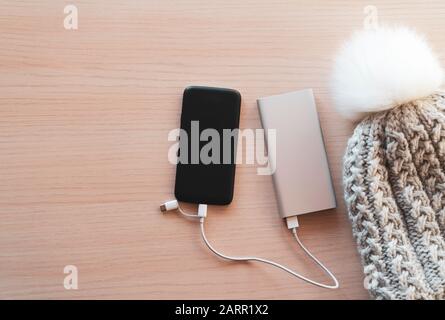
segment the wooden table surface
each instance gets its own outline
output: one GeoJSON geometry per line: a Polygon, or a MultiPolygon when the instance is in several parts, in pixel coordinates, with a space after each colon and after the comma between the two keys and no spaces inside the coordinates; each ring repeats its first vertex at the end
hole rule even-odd
{"type": "MultiPolygon", "coordinates": [[[[63,22],[65,1],[1,1],[0,32],[0,299],[47,298],[239,299],[367,299],[362,270],[342,198],[341,171],[343,151],[354,126],[338,116],[332,106],[328,89],[331,61],[335,51],[353,30],[363,28],[364,9],[369,3],[377,6],[380,23],[410,25],[425,33],[438,53],[445,52],[445,2],[438,1],[428,4],[423,1],[282,1],[237,0],[207,1],[72,1],[78,8],[78,30],[65,30],[63,22]],[[301,239],[339,278],[341,289],[332,291],[314,287],[267,266],[250,263],[239,264],[223,261],[210,254],[201,241],[197,224],[172,213],[160,215],[159,204],[172,198],[175,167],[166,160],[170,144],[167,133],[178,126],[183,88],[195,84],[236,88],[242,93],[241,128],[261,128],[255,98],[313,87],[338,201],[337,210],[301,216],[301,239]],[[79,290],[66,290],[63,286],[65,265],[75,265],[78,271],[79,290]]],[[[237,170],[234,202],[229,207],[209,207],[208,236],[215,246],[227,254],[260,256],[276,260],[320,281],[328,280],[298,248],[278,215],[271,177],[256,175],[256,165],[240,165],[237,170]]]]}

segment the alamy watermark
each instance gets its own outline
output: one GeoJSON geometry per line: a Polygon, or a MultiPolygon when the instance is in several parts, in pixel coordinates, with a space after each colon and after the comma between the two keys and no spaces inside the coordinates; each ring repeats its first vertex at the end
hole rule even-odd
{"type": "Polygon", "coordinates": [[[168,135],[168,141],[175,142],[169,149],[168,154],[168,159],[171,164],[202,164],[206,165],[215,164],[239,164],[258,165],[257,172],[258,175],[271,175],[275,172],[276,166],[276,130],[270,129],[266,132],[262,129],[224,129],[221,131],[211,128],[207,128],[201,131],[199,127],[199,121],[191,121],[190,126],[190,136],[186,130],[177,128],[170,131],[168,135]],[[267,141],[267,156],[266,153],[266,139],[267,141]],[[243,148],[246,152],[244,157],[243,148]]]}
{"type": "Polygon", "coordinates": [[[65,29],[68,30],[77,30],[78,28],[78,10],[77,6],[73,4],[69,4],[64,7],[64,13],[65,15],[63,23],[65,29]]]}
{"type": "Polygon", "coordinates": [[[364,7],[363,12],[365,15],[365,17],[363,21],[364,29],[369,30],[374,30],[378,28],[379,26],[379,19],[378,10],[376,6],[372,5],[368,5],[364,7]]]}
{"type": "Polygon", "coordinates": [[[77,290],[78,288],[78,270],[76,266],[74,265],[66,265],[63,270],[66,275],[64,278],[63,284],[65,289],[68,290],[77,290]]]}

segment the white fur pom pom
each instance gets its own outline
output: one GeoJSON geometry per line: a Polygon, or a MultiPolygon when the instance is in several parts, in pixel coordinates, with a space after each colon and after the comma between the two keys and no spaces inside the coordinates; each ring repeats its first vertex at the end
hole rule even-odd
{"type": "Polygon", "coordinates": [[[369,113],[389,109],[407,102],[428,96],[441,86],[443,74],[439,62],[425,40],[411,29],[400,28],[379,28],[375,30],[365,30],[355,33],[351,40],[345,44],[338,54],[334,66],[332,85],[333,100],[339,112],[346,117],[353,120],[357,120],[369,113]]]}

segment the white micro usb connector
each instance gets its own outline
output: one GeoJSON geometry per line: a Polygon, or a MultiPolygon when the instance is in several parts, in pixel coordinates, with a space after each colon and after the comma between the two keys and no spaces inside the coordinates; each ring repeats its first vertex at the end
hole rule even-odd
{"type": "Polygon", "coordinates": [[[178,209],[179,207],[178,201],[176,199],[174,200],[168,201],[161,205],[160,208],[161,212],[164,212],[172,210],[178,209]]]}
{"type": "Polygon", "coordinates": [[[199,204],[198,209],[198,217],[203,218],[207,217],[207,204],[199,204]]]}

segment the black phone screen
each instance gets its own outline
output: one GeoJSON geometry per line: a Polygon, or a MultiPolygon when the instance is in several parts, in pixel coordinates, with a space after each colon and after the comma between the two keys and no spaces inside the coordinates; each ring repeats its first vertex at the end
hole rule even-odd
{"type": "Polygon", "coordinates": [[[241,97],[238,91],[231,89],[192,86],[185,89],[183,96],[181,120],[181,131],[179,140],[178,163],[176,169],[175,194],[177,200],[186,202],[195,203],[224,205],[231,203],[233,196],[235,173],[236,147],[239,125],[241,97]]]}

